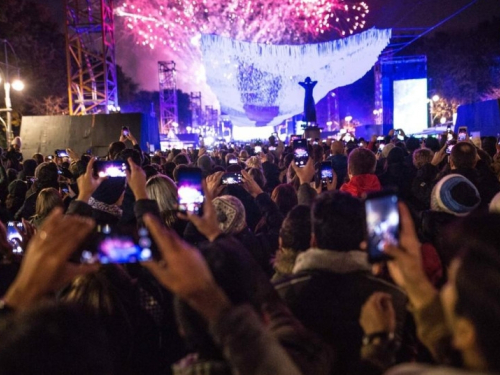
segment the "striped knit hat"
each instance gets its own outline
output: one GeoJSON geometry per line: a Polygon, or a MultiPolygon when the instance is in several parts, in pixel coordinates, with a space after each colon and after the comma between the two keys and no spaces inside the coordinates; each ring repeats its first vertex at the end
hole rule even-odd
{"type": "Polygon", "coordinates": [[[480,195],[476,187],[465,177],[457,174],[451,174],[444,177],[437,183],[432,192],[431,197],[431,209],[434,211],[439,211],[448,213],[457,216],[465,216],[478,207],[481,201],[480,195]]]}

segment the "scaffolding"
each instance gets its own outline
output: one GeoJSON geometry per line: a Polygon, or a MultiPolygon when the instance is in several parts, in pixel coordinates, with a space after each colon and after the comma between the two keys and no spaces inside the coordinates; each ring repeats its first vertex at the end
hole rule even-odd
{"type": "Polygon", "coordinates": [[[203,124],[204,123],[203,119],[202,106],[202,97],[201,92],[191,92],[190,95],[190,107],[192,119],[192,127],[197,127],[203,124]]]}
{"type": "Polygon", "coordinates": [[[96,113],[107,113],[111,110],[119,110],[118,99],[115,51],[113,9],[112,0],[65,0],[66,22],[66,49],[69,111],[70,115],[80,115],[96,113]]]}
{"type": "Polygon", "coordinates": [[[178,109],[177,100],[176,77],[176,71],[175,67],[176,65],[174,61],[158,61],[159,87],[160,121],[160,134],[168,134],[170,130],[175,129],[178,125],[178,109]]]}

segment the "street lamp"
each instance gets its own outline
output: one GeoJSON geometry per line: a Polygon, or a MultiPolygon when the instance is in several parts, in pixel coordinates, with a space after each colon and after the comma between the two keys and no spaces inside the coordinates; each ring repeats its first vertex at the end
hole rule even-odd
{"type": "Polygon", "coordinates": [[[10,90],[11,88],[17,91],[22,91],[24,88],[24,84],[19,78],[19,68],[15,67],[13,68],[17,70],[17,75],[18,77],[11,82],[10,79],[10,69],[8,57],[8,46],[12,52],[17,60],[17,56],[11,44],[5,39],[1,40],[4,45],[5,63],[1,64],[5,66],[5,72],[0,68],[0,81],[3,81],[4,85],[5,99],[5,108],[0,110],[0,112],[6,112],[7,116],[7,127],[6,132],[7,144],[9,145],[12,139],[12,104],[10,94],[10,90]]]}

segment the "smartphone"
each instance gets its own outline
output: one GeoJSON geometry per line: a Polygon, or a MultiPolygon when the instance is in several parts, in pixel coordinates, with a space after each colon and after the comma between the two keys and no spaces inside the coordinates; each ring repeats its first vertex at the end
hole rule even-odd
{"type": "Polygon", "coordinates": [[[14,254],[22,254],[23,252],[21,245],[23,239],[19,231],[24,231],[24,226],[22,222],[14,221],[9,221],[7,224],[7,240],[12,246],[12,250],[14,254]]]}
{"type": "Polygon", "coordinates": [[[48,155],[47,158],[49,160],[53,160],[53,156],[52,155],[48,155]]]}
{"type": "Polygon", "coordinates": [[[127,126],[122,126],[122,135],[126,137],[130,134],[129,129],[127,126]]]}
{"type": "Polygon", "coordinates": [[[322,182],[322,183],[326,184],[327,180],[330,184],[333,180],[333,172],[332,163],[328,161],[325,161],[321,163],[320,168],[320,178],[322,182]]]}
{"type": "Polygon", "coordinates": [[[405,137],[402,135],[400,134],[397,136],[398,140],[404,141],[405,137]]]}
{"type": "Polygon", "coordinates": [[[447,135],[447,141],[452,141],[454,139],[453,135],[454,134],[449,132],[447,135]]]}
{"type": "Polygon", "coordinates": [[[96,161],[94,164],[94,175],[102,178],[104,177],[115,178],[119,177],[122,178],[126,177],[127,163],[122,161],[96,161]]]}
{"type": "Polygon", "coordinates": [[[221,183],[224,185],[241,184],[243,183],[243,178],[241,173],[236,172],[234,173],[226,173],[222,176],[221,181],[221,183]]]}
{"type": "Polygon", "coordinates": [[[450,145],[448,145],[446,149],[446,154],[450,155],[454,146],[456,145],[452,144],[450,145]]]}
{"type": "Polygon", "coordinates": [[[238,159],[229,159],[228,162],[229,166],[230,165],[238,164],[238,159]]]}
{"type": "Polygon", "coordinates": [[[293,142],[294,157],[294,161],[297,166],[300,167],[305,167],[308,161],[309,157],[307,144],[307,140],[303,139],[295,139],[293,142]]]}
{"type": "Polygon", "coordinates": [[[186,169],[182,170],[179,170],[178,179],[178,211],[199,214],[204,201],[204,195],[202,187],[202,174],[200,169],[186,169]]]}
{"type": "Polygon", "coordinates": [[[260,146],[255,146],[254,149],[254,153],[256,153],[256,154],[261,152],[262,151],[262,147],[260,146]]]}
{"type": "Polygon", "coordinates": [[[59,150],[55,150],[55,153],[56,157],[60,158],[69,157],[68,152],[67,154],[66,150],[62,149],[57,149],[59,150]]]}
{"type": "Polygon", "coordinates": [[[153,242],[147,229],[143,227],[138,229],[128,226],[122,226],[112,227],[108,225],[98,227],[94,238],[89,242],[91,247],[86,249],[81,252],[81,263],[89,264],[98,263],[105,264],[116,263],[120,264],[141,262],[153,260],[153,256],[155,252],[153,242]]]}
{"type": "Polygon", "coordinates": [[[399,232],[400,220],[398,206],[398,198],[395,192],[391,191],[384,191],[368,194],[365,200],[366,228],[366,235],[368,247],[368,258],[371,263],[375,263],[390,259],[384,252],[384,247],[388,244],[392,244],[397,245],[399,240],[399,232]]]}
{"type": "Polygon", "coordinates": [[[379,136],[378,138],[377,136],[377,141],[381,141],[384,140],[384,136],[379,136]]]}
{"type": "Polygon", "coordinates": [[[67,184],[65,183],[59,183],[59,186],[62,192],[66,194],[69,194],[69,189],[67,184]]]}
{"type": "Polygon", "coordinates": [[[381,143],[379,144],[378,153],[382,153],[383,150],[385,146],[385,144],[381,143]]]}
{"type": "Polygon", "coordinates": [[[293,134],[291,135],[290,136],[290,142],[292,142],[296,139],[300,139],[301,137],[299,135],[293,134]]]}
{"type": "Polygon", "coordinates": [[[269,148],[269,151],[275,151],[276,149],[277,148],[273,146],[269,146],[268,150],[269,148]]]}
{"type": "Polygon", "coordinates": [[[467,127],[459,127],[458,132],[458,141],[465,141],[467,138],[467,131],[468,131],[467,127]]]}

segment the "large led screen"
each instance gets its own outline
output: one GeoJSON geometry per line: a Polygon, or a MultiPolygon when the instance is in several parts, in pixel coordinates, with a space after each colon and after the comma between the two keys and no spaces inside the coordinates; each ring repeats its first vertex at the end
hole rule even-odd
{"type": "Polygon", "coordinates": [[[398,80],[393,82],[394,94],[394,129],[403,129],[407,135],[418,133],[427,128],[428,118],[428,106],[427,79],[414,79],[410,80],[398,80]]]}

